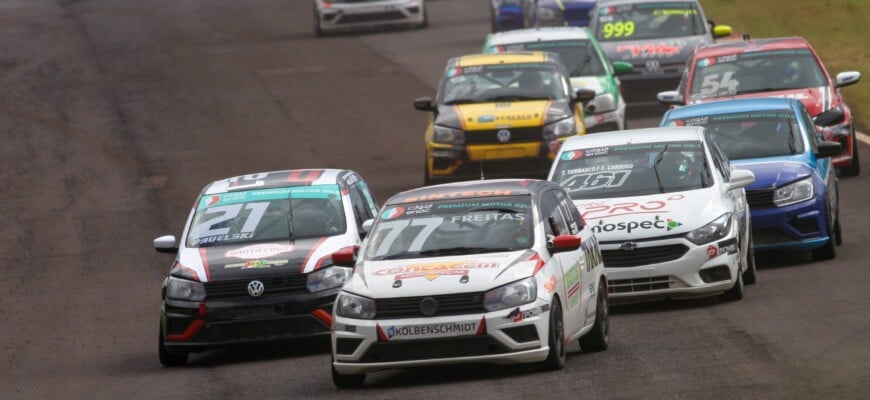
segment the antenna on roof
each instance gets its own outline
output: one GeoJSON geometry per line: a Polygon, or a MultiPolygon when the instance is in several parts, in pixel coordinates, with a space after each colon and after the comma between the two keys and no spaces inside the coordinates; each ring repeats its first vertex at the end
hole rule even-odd
{"type": "Polygon", "coordinates": [[[750,34],[746,33],[745,32],[742,36],[742,38],[744,41],[748,41],[752,39],[751,38],[750,34]]]}

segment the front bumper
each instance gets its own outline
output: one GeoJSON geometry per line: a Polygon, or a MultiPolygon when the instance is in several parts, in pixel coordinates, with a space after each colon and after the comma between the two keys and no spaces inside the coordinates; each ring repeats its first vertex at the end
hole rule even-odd
{"type": "Polygon", "coordinates": [[[686,298],[701,297],[723,292],[729,289],[734,285],[740,267],[737,234],[733,233],[727,237],[704,245],[696,245],[681,237],[677,237],[655,240],[635,241],[636,247],[632,250],[620,250],[621,242],[602,242],[601,247],[608,280],[610,299],[615,303],[620,303],[673,298],[686,298]]]}
{"type": "Polygon", "coordinates": [[[325,32],[334,32],[373,28],[387,26],[418,26],[423,24],[425,19],[424,15],[425,11],[422,0],[400,0],[398,1],[387,1],[374,4],[356,3],[341,4],[337,3],[331,3],[329,8],[323,8],[318,10],[316,17],[319,21],[320,29],[325,32]]]}
{"type": "Polygon", "coordinates": [[[597,133],[616,130],[621,130],[625,129],[625,105],[623,102],[618,108],[607,112],[592,114],[586,114],[584,121],[587,134],[593,133],[597,133]]]}
{"type": "MultiPolygon", "coordinates": [[[[657,96],[658,92],[676,90],[682,77],[682,69],[665,68],[665,72],[653,73],[648,73],[644,70],[630,74],[620,76],[621,88],[621,93],[625,100],[629,105],[640,106],[659,106],[657,96]]],[[[636,70],[643,69],[643,66],[635,66],[636,70]]]]}
{"type": "Polygon", "coordinates": [[[823,246],[830,239],[827,235],[824,207],[821,200],[814,199],[783,207],[750,208],[752,223],[754,248],[759,251],[785,249],[798,249],[809,250],[823,246]]]}
{"type": "Polygon", "coordinates": [[[330,329],[332,305],[339,288],[318,293],[269,297],[260,299],[242,298],[200,302],[179,301],[170,299],[163,300],[161,323],[167,349],[179,351],[194,352],[231,345],[323,335],[328,334],[330,329]]]}
{"type": "Polygon", "coordinates": [[[486,178],[545,178],[548,173],[555,155],[561,144],[567,137],[548,141],[544,141],[498,144],[447,145],[431,143],[427,143],[427,167],[431,181],[447,181],[456,180],[479,179],[482,173],[486,178]]]}
{"type": "Polygon", "coordinates": [[[343,374],[358,374],[381,370],[419,366],[484,362],[498,364],[529,363],[543,361],[548,355],[549,304],[541,299],[520,307],[520,315],[526,312],[527,317],[518,319],[510,316],[512,308],[495,312],[426,318],[412,318],[373,320],[361,320],[336,316],[332,338],[332,344],[335,370],[343,374]],[[418,333],[426,327],[441,327],[445,326],[463,327],[448,333],[418,333]]]}

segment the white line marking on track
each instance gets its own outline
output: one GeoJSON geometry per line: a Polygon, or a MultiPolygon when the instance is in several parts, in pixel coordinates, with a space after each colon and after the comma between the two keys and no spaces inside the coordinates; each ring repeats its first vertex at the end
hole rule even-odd
{"type": "Polygon", "coordinates": [[[864,133],[856,131],[856,138],[860,141],[866,144],[870,145],[870,136],[864,133]]]}

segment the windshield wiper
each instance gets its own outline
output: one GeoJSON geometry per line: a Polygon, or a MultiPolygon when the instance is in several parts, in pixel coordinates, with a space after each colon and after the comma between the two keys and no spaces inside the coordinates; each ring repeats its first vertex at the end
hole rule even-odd
{"type": "Polygon", "coordinates": [[[663,160],[664,154],[667,150],[669,146],[669,143],[664,146],[661,152],[659,152],[654,161],[653,167],[656,177],[660,192],[661,193],[665,193],[661,177],[657,168],[660,162],[663,160]]]}
{"type": "Polygon", "coordinates": [[[578,65],[574,69],[569,76],[582,76],[582,74],[587,68],[591,63],[592,57],[589,53],[590,42],[587,41],[583,51],[585,55],[578,65]]]}
{"type": "Polygon", "coordinates": [[[469,104],[478,102],[477,100],[465,98],[460,98],[462,99],[454,99],[449,101],[445,101],[444,104],[447,105],[469,104]]]}
{"type": "Polygon", "coordinates": [[[457,247],[452,247],[448,248],[424,250],[419,252],[420,256],[443,255],[466,254],[508,251],[514,250],[512,248],[504,247],[499,248],[495,247],[472,247],[461,246],[457,247]]]}
{"type": "Polygon", "coordinates": [[[288,233],[288,241],[293,242],[294,238],[293,213],[292,215],[293,206],[292,197],[288,195],[288,199],[289,207],[286,218],[287,219],[288,233]]]}
{"type": "Polygon", "coordinates": [[[499,96],[496,96],[484,99],[483,102],[506,101],[521,101],[544,100],[552,100],[552,98],[548,96],[535,96],[513,95],[503,95],[499,96]]]}

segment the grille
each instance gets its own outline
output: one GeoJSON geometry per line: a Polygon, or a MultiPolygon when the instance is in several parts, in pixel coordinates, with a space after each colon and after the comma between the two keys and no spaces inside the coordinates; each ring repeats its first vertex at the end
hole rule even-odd
{"type": "Polygon", "coordinates": [[[825,228],[820,227],[816,219],[812,217],[808,218],[804,218],[792,217],[789,222],[795,230],[799,232],[804,235],[809,235],[815,233],[820,233],[825,228]]]}
{"type": "Polygon", "coordinates": [[[759,229],[753,229],[753,243],[756,245],[760,245],[775,244],[794,242],[797,239],[792,238],[789,234],[777,228],[763,228],[759,229]]]}
{"type": "MultiPolygon", "coordinates": [[[[626,101],[630,103],[634,101],[647,102],[653,102],[657,101],[656,96],[658,92],[670,90],[674,90],[679,86],[680,78],[674,78],[672,79],[628,79],[622,80],[622,93],[626,101]]],[[[643,70],[645,66],[635,66],[635,71],[643,70]]],[[[640,75],[637,71],[635,74],[640,75]]]]}
{"type": "Polygon", "coordinates": [[[302,317],[298,318],[287,318],[262,320],[215,324],[208,324],[195,336],[194,341],[203,343],[220,342],[234,342],[260,340],[270,340],[309,336],[329,332],[329,328],[312,317],[302,317]]]}
{"type": "Polygon", "coordinates": [[[657,277],[630,279],[608,280],[608,290],[610,294],[619,293],[624,293],[641,292],[655,290],[668,289],[671,282],[669,276],[657,276],[657,277]]]}
{"type": "MultiPolygon", "coordinates": [[[[514,128],[506,129],[511,133],[511,137],[508,143],[525,142],[537,142],[543,140],[542,127],[531,127],[527,128],[514,128]]],[[[466,131],[465,136],[466,144],[497,144],[502,143],[498,140],[497,135],[500,130],[481,130],[479,131],[466,131]]]]}
{"type": "Polygon", "coordinates": [[[483,306],[484,292],[478,292],[476,293],[470,293],[449,295],[412,297],[376,300],[376,318],[380,319],[401,318],[408,318],[427,317],[420,312],[420,304],[423,299],[427,297],[432,297],[438,304],[437,312],[432,316],[439,316],[484,313],[486,312],[483,306]]]}
{"type": "Polygon", "coordinates": [[[686,254],[688,247],[682,244],[669,245],[639,248],[632,250],[602,250],[605,268],[622,268],[653,264],[676,260],[686,254]]]}
{"type": "Polygon", "coordinates": [[[427,340],[399,341],[373,344],[362,358],[362,362],[392,362],[427,359],[481,356],[508,353],[506,349],[488,336],[475,336],[473,337],[427,340]]]}
{"type": "Polygon", "coordinates": [[[506,328],[502,330],[506,334],[517,343],[522,343],[534,341],[539,340],[537,330],[534,325],[525,325],[523,326],[506,328]]]}
{"type": "Polygon", "coordinates": [[[517,159],[496,160],[488,161],[466,161],[454,172],[454,176],[458,178],[466,177],[479,178],[481,174],[481,167],[486,178],[508,177],[512,178],[529,177],[527,178],[546,179],[552,161],[546,158],[539,159],[521,158],[517,159]]]}
{"type": "Polygon", "coordinates": [[[250,297],[247,291],[247,285],[254,280],[260,280],[264,285],[264,292],[259,298],[282,295],[295,294],[307,294],[307,276],[299,274],[276,277],[262,277],[239,280],[209,282],[205,283],[206,295],[207,300],[225,299],[246,297],[250,297]]]}
{"type": "Polygon", "coordinates": [[[342,354],[349,355],[354,353],[361,343],[362,343],[363,339],[338,338],[336,341],[336,354],[342,354]]]}
{"type": "Polygon", "coordinates": [[[343,14],[337,22],[338,24],[349,23],[357,23],[390,20],[397,20],[404,19],[405,15],[399,11],[390,11],[388,12],[343,14]]]}
{"type": "Polygon", "coordinates": [[[747,203],[750,208],[769,208],[775,206],[773,202],[774,196],[774,190],[747,190],[746,193],[747,203]]]}

